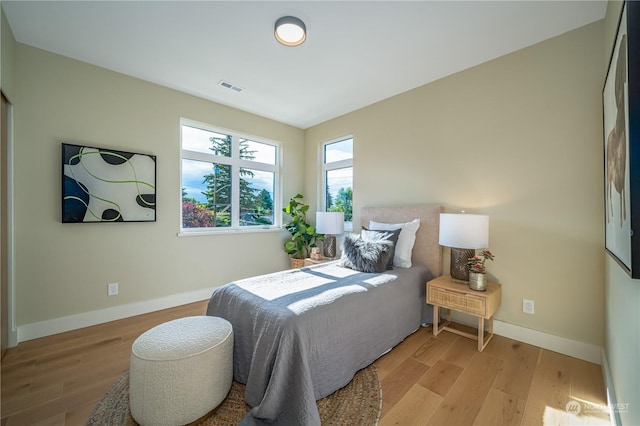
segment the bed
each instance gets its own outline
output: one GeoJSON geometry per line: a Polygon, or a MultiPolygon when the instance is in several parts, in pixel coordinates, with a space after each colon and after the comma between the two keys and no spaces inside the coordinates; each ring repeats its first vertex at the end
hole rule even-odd
{"type": "Polygon", "coordinates": [[[442,274],[442,250],[438,243],[439,214],[443,211],[441,206],[410,206],[406,207],[366,207],[361,210],[361,224],[366,227],[373,221],[387,223],[406,223],[418,218],[421,224],[415,235],[410,268],[394,268],[381,273],[365,273],[340,266],[340,260],[304,268],[279,272],[237,281],[218,288],[213,292],[207,308],[207,315],[222,317],[230,321],[234,329],[234,380],[246,384],[245,400],[252,408],[240,424],[320,425],[320,420],[315,401],[329,395],[349,383],[357,371],[366,367],[424,324],[432,322],[432,307],[425,304],[425,282],[442,274]]]}

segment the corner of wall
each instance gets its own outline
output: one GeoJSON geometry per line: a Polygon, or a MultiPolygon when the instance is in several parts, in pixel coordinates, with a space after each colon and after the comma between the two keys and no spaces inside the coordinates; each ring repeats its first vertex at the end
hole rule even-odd
{"type": "Polygon", "coordinates": [[[16,42],[13,34],[3,9],[0,6],[0,46],[0,87],[6,98],[11,101],[13,90],[13,58],[16,42]]]}

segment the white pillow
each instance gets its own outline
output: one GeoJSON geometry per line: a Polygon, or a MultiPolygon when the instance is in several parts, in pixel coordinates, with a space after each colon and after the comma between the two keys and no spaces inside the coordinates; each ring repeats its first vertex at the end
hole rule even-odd
{"type": "Polygon", "coordinates": [[[411,258],[412,254],[412,250],[415,242],[415,236],[420,224],[420,219],[414,219],[413,221],[405,223],[385,223],[370,221],[369,228],[370,230],[383,231],[401,229],[395,249],[394,260],[393,264],[397,267],[408,268],[412,266],[411,258]]]}

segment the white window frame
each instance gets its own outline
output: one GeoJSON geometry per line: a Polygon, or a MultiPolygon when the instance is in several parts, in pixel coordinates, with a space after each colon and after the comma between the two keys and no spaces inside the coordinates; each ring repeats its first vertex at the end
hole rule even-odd
{"type": "MultiPolygon", "coordinates": [[[[326,177],[328,171],[351,167],[353,170],[353,150],[352,153],[352,158],[328,163],[325,162],[325,150],[326,146],[349,139],[351,139],[355,142],[353,135],[346,135],[321,143],[319,156],[321,165],[321,175],[320,182],[321,188],[319,192],[321,199],[319,204],[321,207],[322,211],[326,211],[327,207],[326,204],[327,196],[326,192],[327,186],[326,177]]],[[[352,221],[344,221],[344,227],[345,231],[352,231],[353,228],[352,221]]],[[[352,181],[352,191],[353,189],[353,179],[352,181]]]]}
{"type": "Polygon", "coordinates": [[[276,231],[281,231],[282,189],[281,169],[282,159],[282,143],[261,137],[183,118],[180,122],[180,188],[179,235],[193,235],[276,231]],[[231,203],[232,214],[230,227],[211,227],[183,228],[182,209],[182,163],[183,159],[230,165],[234,174],[231,183],[232,198],[231,203]],[[261,171],[272,172],[274,176],[273,214],[273,225],[251,225],[240,226],[240,185],[239,172],[240,168],[247,168],[261,171]],[[207,131],[231,136],[232,144],[231,148],[232,156],[228,157],[189,150],[182,148],[182,126],[195,127],[207,131]],[[237,156],[240,151],[240,139],[246,139],[252,141],[276,147],[275,165],[254,161],[242,159],[237,156]]]}

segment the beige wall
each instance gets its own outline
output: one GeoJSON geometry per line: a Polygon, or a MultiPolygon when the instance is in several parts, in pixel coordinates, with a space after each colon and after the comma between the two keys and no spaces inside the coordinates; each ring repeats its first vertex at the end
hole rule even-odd
{"type": "Polygon", "coordinates": [[[16,322],[17,326],[209,288],[239,278],[286,268],[289,261],[280,246],[286,235],[283,231],[188,237],[178,237],[180,204],[180,180],[179,119],[183,117],[283,142],[286,164],[284,193],[287,198],[302,190],[302,163],[304,147],[302,130],[21,44],[16,44],[14,117],[15,131],[16,322]],[[60,156],[61,142],[84,144],[153,154],[157,156],[157,223],[94,224],[61,224],[61,175],[60,156]],[[119,282],[119,296],[107,298],[107,285],[111,282],[119,282]]]}
{"type": "MultiPolygon", "coordinates": [[[[463,210],[490,215],[490,247],[497,257],[488,267],[489,273],[503,285],[503,302],[495,318],[505,322],[600,346],[603,341],[603,263],[602,128],[601,94],[604,71],[602,60],[603,24],[598,22],[443,79],[311,128],[306,131],[306,160],[308,165],[317,162],[318,145],[342,134],[354,134],[354,227],[359,225],[358,208],[365,206],[404,204],[439,203],[451,211],[463,210]],[[522,314],[522,298],[535,300],[535,315],[522,314]]],[[[307,194],[316,194],[318,183],[317,171],[310,166],[306,171],[305,189],[307,194]]]]}
{"type": "MultiPolygon", "coordinates": [[[[629,404],[628,409],[621,409],[616,412],[618,423],[628,425],[640,423],[640,370],[637,363],[640,358],[640,281],[631,279],[614,260],[611,256],[605,253],[605,297],[606,301],[605,316],[605,331],[604,348],[611,374],[616,401],[620,404],[629,404]]],[[[608,64],[614,44],[618,24],[622,8],[622,3],[617,1],[608,4],[605,26],[604,63],[608,64]]]]}

